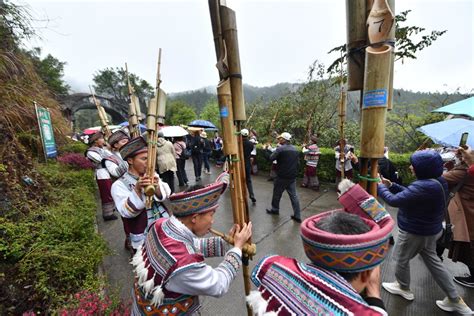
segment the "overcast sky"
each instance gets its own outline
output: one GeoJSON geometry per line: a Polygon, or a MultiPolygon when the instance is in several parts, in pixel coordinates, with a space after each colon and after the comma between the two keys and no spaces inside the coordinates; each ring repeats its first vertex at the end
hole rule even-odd
{"type": "MultiPolygon", "coordinates": [[[[34,18],[40,20],[49,19],[49,24],[39,21],[34,24],[42,27],[39,32],[43,40],[32,42],[30,46],[41,46],[45,55],[49,53],[67,63],[65,67],[65,78],[75,91],[87,91],[87,86],[92,83],[93,74],[101,68],[123,66],[126,61],[130,71],[140,76],[154,86],[158,48],[162,47],[162,88],[169,92],[176,92],[214,85],[218,82],[212,33],[207,0],[131,1],[72,1],[68,0],[54,1],[30,0],[22,3],[28,5],[34,18]]],[[[308,67],[316,58],[327,65],[338,56],[326,54],[330,49],[344,43],[346,39],[344,0],[314,0],[310,1],[280,0],[227,0],[227,4],[236,11],[242,71],[244,83],[256,86],[268,86],[281,82],[301,82],[305,80],[308,67]]],[[[396,12],[412,10],[408,17],[408,25],[424,26],[428,30],[449,30],[430,47],[417,54],[418,59],[395,63],[395,87],[418,91],[455,91],[458,87],[463,92],[474,93],[474,8],[472,0],[397,0],[396,12]]]]}

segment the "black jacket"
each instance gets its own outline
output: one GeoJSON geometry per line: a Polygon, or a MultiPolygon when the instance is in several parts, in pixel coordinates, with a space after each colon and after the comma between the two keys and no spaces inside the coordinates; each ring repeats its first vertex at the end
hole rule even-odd
{"type": "Polygon", "coordinates": [[[289,144],[285,144],[280,146],[270,155],[269,160],[273,161],[276,160],[277,162],[277,169],[276,173],[279,178],[288,179],[296,179],[297,173],[298,173],[299,159],[300,154],[295,147],[289,144]]]}

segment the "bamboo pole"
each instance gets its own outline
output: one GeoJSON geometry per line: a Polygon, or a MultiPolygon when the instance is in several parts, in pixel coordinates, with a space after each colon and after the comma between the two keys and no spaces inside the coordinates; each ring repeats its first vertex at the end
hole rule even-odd
{"type": "Polygon", "coordinates": [[[348,91],[362,90],[363,89],[365,56],[363,48],[367,43],[366,12],[366,0],[346,0],[346,18],[347,40],[346,46],[347,48],[347,73],[348,71],[347,79],[348,91]]]}
{"type": "Polygon", "coordinates": [[[366,76],[364,84],[364,92],[362,112],[361,137],[361,156],[368,158],[382,158],[384,151],[385,123],[386,119],[386,112],[388,100],[388,96],[389,78],[388,74],[390,67],[391,52],[392,46],[384,45],[383,50],[379,51],[369,46],[366,50],[366,76]]]}
{"type": "Polygon", "coordinates": [[[147,119],[147,136],[148,150],[147,169],[147,173],[148,177],[152,180],[152,184],[145,188],[146,202],[146,208],[149,209],[151,208],[156,189],[154,181],[155,169],[156,165],[157,135],[158,104],[161,80],[160,72],[161,62],[161,49],[160,47],[158,56],[157,77],[156,82],[155,101],[150,102],[148,110],[147,119]]]}
{"type": "MultiPolygon", "coordinates": [[[[223,128],[224,138],[224,152],[228,160],[230,179],[230,189],[233,212],[234,223],[239,224],[240,227],[249,220],[245,182],[245,173],[243,157],[242,137],[238,136],[236,131],[240,131],[241,123],[246,120],[242,83],[235,17],[235,12],[225,6],[221,6],[219,0],[209,0],[209,4],[211,20],[213,31],[217,62],[216,66],[219,72],[220,81],[218,87],[218,94],[221,124],[223,128]],[[228,144],[226,147],[226,138],[228,138],[228,144]]],[[[243,263],[242,269],[243,271],[245,294],[249,296],[250,288],[249,255],[244,254],[242,259],[243,263]]],[[[248,315],[253,315],[252,310],[247,303],[247,311],[248,315]]]]}
{"type": "Polygon", "coordinates": [[[228,67],[230,74],[232,97],[232,102],[234,114],[234,121],[246,121],[246,116],[241,71],[239,50],[235,12],[231,9],[222,5],[220,7],[220,13],[222,29],[222,34],[225,44],[228,62],[228,67]]]}
{"type": "Polygon", "coordinates": [[[129,79],[128,66],[126,62],[125,65],[125,69],[127,81],[128,90],[130,102],[129,103],[128,119],[129,123],[129,130],[131,138],[134,138],[140,136],[139,122],[138,118],[137,109],[137,105],[135,104],[136,100],[134,97],[134,91],[129,79]]]}
{"type": "Polygon", "coordinates": [[[89,86],[90,92],[97,109],[99,118],[101,123],[102,131],[104,134],[105,139],[108,140],[108,139],[111,134],[111,132],[108,126],[109,125],[109,121],[106,113],[103,107],[97,99],[93,91],[91,86],[89,86]]]}
{"type": "Polygon", "coordinates": [[[235,136],[236,132],[234,122],[232,107],[230,79],[220,81],[217,87],[217,91],[222,133],[223,145],[223,151],[226,156],[232,155],[236,155],[238,152],[238,147],[237,140],[235,136]]]}

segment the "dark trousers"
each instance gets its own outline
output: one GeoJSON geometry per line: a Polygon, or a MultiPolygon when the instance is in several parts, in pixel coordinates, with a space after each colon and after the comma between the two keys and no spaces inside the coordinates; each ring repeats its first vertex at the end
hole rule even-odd
{"type": "Polygon", "coordinates": [[[170,170],[160,174],[160,176],[161,180],[167,183],[169,186],[171,190],[171,193],[173,193],[175,192],[174,185],[174,172],[170,170]]]}
{"type": "Polygon", "coordinates": [[[210,167],[209,162],[210,153],[206,153],[206,152],[202,154],[204,166],[204,169],[208,171],[208,172],[210,171],[210,167]]]}
{"type": "Polygon", "coordinates": [[[249,195],[250,199],[254,199],[255,198],[253,188],[251,177],[251,165],[249,164],[247,165],[246,163],[245,168],[246,182],[247,188],[249,195]]]}
{"type": "Polygon", "coordinates": [[[180,186],[184,186],[188,181],[187,175],[185,170],[185,166],[186,160],[184,159],[178,159],[176,160],[177,164],[177,174],[179,185],[180,186]]]}
{"type": "Polygon", "coordinates": [[[194,173],[196,178],[200,178],[201,177],[202,165],[202,155],[201,153],[197,154],[192,153],[192,159],[194,167],[194,173]]]}
{"type": "Polygon", "coordinates": [[[284,179],[277,176],[274,181],[274,184],[272,200],[272,211],[279,211],[279,206],[282,195],[285,190],[286,190],[290,198],[291,203],[294,213],[295,218],[301,218],[301,214],[299,201],[296,192],[296,179],[284,179]]]}

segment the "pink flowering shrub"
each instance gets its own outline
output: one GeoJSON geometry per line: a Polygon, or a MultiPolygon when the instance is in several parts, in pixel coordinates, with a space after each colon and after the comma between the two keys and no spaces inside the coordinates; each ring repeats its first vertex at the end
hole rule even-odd
{"type": "Polygon", "coordinates": [[[61,316],[80,316],[97,315],[126,316],[130,315],[130,304],[126,304],[123,302],[116,302],[107,296],[103,297],[97,293],[91,292],[86,290],[75,294],[69,303],[68,306],[60,310],[58,314],[61,316]]]}
{"type": "Polygon", "coordinates": [[[58,161],[63,164],[65,164],[75,169],[93,169],[94,165],[82,154],[78,153],[66,153],[58,158],[58,161]]]}

